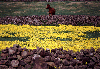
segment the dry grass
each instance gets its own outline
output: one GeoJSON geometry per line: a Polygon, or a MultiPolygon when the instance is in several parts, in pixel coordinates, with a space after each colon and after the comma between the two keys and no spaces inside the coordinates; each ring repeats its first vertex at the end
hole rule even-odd
{"type": "Polygon", "coordinates": [[[83,2],[70,2],[72,3],[68,3],[67,5],[78,4],[78,5],[82,3],[85,3],[83,2]]]}
{"type": "Polygon", "coordinates": [[[19,11],[12,12],[15,14],[19,14],[23,12],[20,11],[19,11]]]}

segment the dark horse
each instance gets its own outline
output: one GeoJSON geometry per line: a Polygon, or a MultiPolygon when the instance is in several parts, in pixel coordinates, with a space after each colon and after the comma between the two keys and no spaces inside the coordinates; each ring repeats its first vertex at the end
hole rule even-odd
{"type": "Polygon", "coordinates": [[[49,17],[51,13],[52,16],[53,15],[55,15],[55,9],[50,7],[50,5],[48,3],[46,9],[49,9],[49,17]]]}

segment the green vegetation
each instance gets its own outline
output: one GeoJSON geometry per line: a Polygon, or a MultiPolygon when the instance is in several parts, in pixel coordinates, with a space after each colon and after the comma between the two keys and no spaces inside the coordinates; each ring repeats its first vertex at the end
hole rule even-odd
{"type": "Polygon", "coordinates": [[[95,1],[88,2],[86,5],[84,2],[78,2],[74,1],[76,2],[70,1],[66,1],[64,2],[0,2],[0,17],[11,16],[25,16],[40,15],[48,15],[48,10],[46,8],[47,3],[51,5],[51,7],[55,8],[56,10],[56,15],[100,15],[100,11],[99,6],[100,8],[100,2],[98,1],[95,2],[95,1]]]}

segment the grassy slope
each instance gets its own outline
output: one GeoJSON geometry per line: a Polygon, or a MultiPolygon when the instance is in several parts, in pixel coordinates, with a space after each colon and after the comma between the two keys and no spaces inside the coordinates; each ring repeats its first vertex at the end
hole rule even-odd
{"type": "Polygon", "coordinates": [[[48,15],[48,10],[46,8],[46,4],[48,3],[52,6],[50,7],[54,7],[56,10],[56,15],[100,15],[100,11],[99,6],[100,8],[100,2],[94,2],[92,1],[87,3],[89,4],[85,4],[84,2],[77,2],[67,1],[65,2],[0,2],[0,17],[11,16],[17,16],[15,15],[20,16],[24,16],[39,15],[48,15]]]}

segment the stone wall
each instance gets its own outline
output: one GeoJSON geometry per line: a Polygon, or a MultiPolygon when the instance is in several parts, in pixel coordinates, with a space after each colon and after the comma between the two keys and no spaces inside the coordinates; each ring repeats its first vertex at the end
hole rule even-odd
{"type": "Polygon", "coordinates": [[[34,25],[38,26],[39,25],[45,25],[43,24],[47,25],[54,24],[52,25],[62,24],[69,25],[70,24],[74,26],[87,26],[85,25],[90,26],[95,26],[100,27],[100,16],[96,16],[82,15],[55,15],[51,16],[47,15],[39,15],[41,16],[35,15],[31,15],[33,16],[17,16],[11,17],[13,16],[8,16],[1,18],[0,16],[0,24],[10,24],[23,25],[23,24],[34,25]]]}

